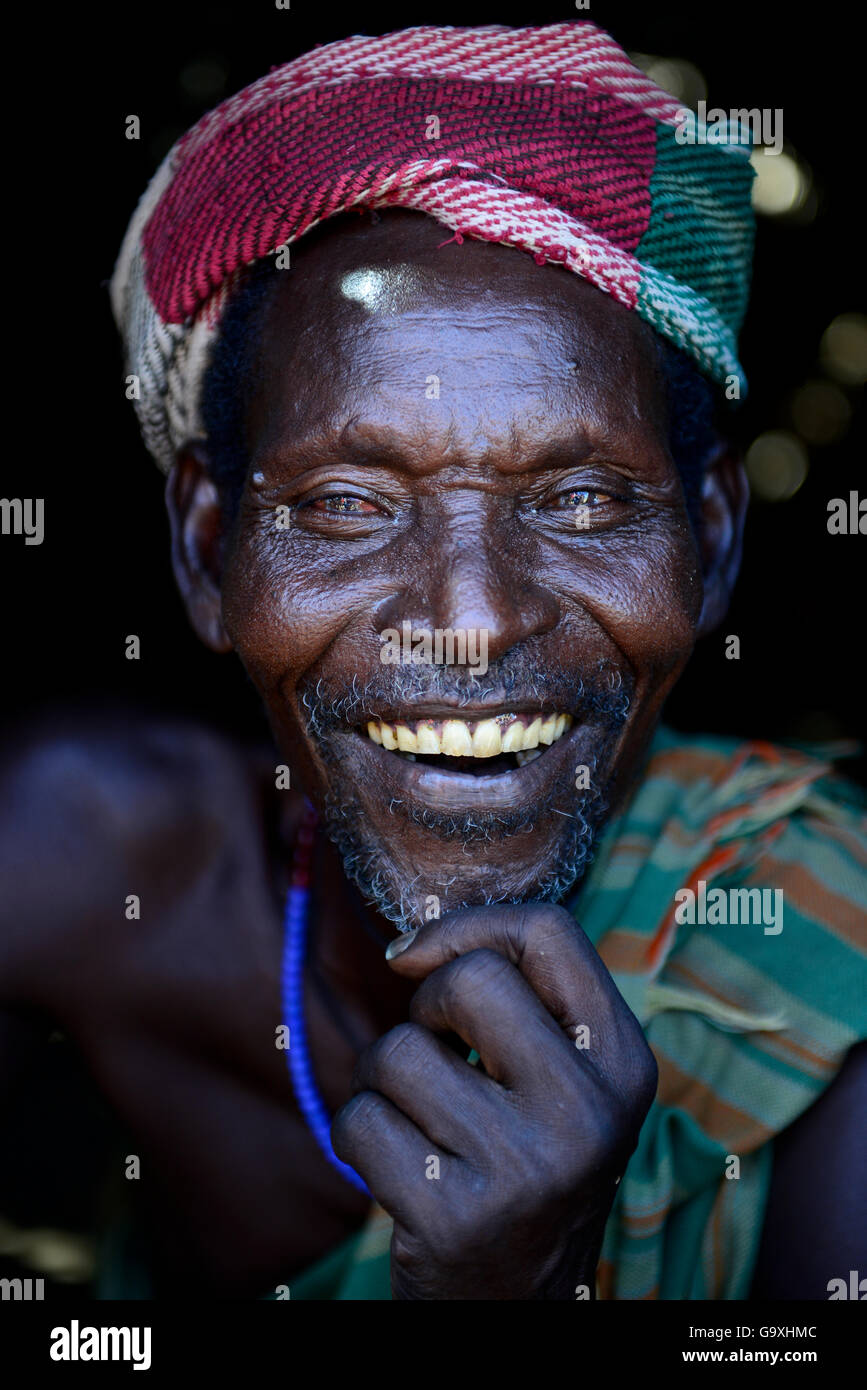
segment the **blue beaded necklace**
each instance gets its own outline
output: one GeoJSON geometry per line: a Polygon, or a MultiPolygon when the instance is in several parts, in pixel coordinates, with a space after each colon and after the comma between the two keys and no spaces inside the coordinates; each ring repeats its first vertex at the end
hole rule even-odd
{"type": "Polygon", "coordinates": [[[293,855],[292,875],[285,906],[282,972],[282,1005],[284,1026],[288,1028],[289,1045],[285,1051],[289,1072],[297,1102],[304,1118],[325,1157],[352,1185],[370,1197],[368,1188],[357,1172],[338,1158],[332,1147],[330,1136],[331,1119],[316,1084],[308,1046],[304,1015],[303,974],[307,951],[310,901],[310,866],[316,821],[315,812],[308,802],[293,855]]]}

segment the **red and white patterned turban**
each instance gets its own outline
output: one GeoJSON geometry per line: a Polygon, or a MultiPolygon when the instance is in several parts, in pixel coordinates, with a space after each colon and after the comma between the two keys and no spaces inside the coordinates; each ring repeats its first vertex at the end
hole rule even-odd
{"type": "Polygon", "coordinates": [[[245,266],[298,239],[323,220],[352,208],[402,207],[427,213],[452,232],[521,249],[582,276],[638,313],[718,382],[743,374],[737,359],[737,336],[746,305],[753,237],[748,150],[734,145],[683,143],[674,135],[685,115],[676,101],[639,71],[610,37],[590,22],[568,22],[540,29],[417,27],[380,38],[354,37],[322,47],[282,66],[204,116],[168,153],[132,217],[111,282],[112,307],[126,346],[128,372],[140,378],[137,411],[146,445],[165,472],[182,446],[204,436],[200,415],[201,386],[224,310],[245,266]]]}

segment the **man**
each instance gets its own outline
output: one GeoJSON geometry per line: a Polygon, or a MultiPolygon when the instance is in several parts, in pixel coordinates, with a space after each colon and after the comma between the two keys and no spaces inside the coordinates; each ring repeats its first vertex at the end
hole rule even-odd
{"type": "Polygon", "coordinates": [[[857,1178],[865,1092],[864,819],[826,762],[766,745],[674,738],[657,721],[697,639],[722,620],[737,571],[747,487],[720,420],[720,402],[743,387],[736,349],[750,256],[749,166],[741,149],[677,142],[678,107],[590,23],[539,30],[422,30],[331,45],[278,70],[200,121],[168,157],[132,220],[111,288],[146,441],[166,473],[175,573],[194,631],[215,652],[237,652],[267,711],[277,751],[263,763],[205,730],[164,723],[37,740],[8,760],[9,852],[27,866],[12,897],[2,965],[11,1038],[26,1008],[55,1020],[78,1048],[132,1138],[141,1176],[137,1234],[114,1245],[98,1288],[104,1297],[129,1291],[133,1253],[146,1265],[139,1293],[320,1298],[489,1299],[828,1297],[830,1281],[858,1266],[866,1198],[857,1178]]]}

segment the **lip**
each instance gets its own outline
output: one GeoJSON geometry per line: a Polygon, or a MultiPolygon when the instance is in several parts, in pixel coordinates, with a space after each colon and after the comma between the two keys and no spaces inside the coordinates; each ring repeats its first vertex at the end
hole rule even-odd
{"type": "MultiPolygon", "coordinates": [[[[566,778],[567,768],[590,761],[592,749],[599,737],[592,724],[578,723],[539,757],[514,770],[489,776],[448,771],[411,761],[377,746],[363,734],[348,730],[335,737],[344,767],[351,768],[361,785],[376,787],[386,806],[393,800],[407,801],[422,809],[457,813],[529,810],[550,796],[553,786],[566,778]]],[[[563,814],[570,814],[567,795],[563,814]]]]}

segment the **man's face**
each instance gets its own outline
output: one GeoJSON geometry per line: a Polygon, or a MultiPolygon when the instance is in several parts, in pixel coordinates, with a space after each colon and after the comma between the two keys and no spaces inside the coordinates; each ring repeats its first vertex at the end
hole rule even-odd
{"type": "Polygon", "coordinates": [[[282,754],[326,818],[352,876],[400,923],[422,920],[428,895],[438,896],[442,912],[462,904],[561,894],[582,871],[592,833],[626,788],[668,693],[691,653],[702,600],[701,568],[677,470],[668,451],[663,387],[651,331],[638,317],[580,278],[508,248],[472,241],[439,247],[449,234],[419,214],[392,213],[375,225],[339,226],[293,253],[292,269],[278,275],[262,321],[247,432],[252,461],[223,572],[223,622],[265,704],[282,754]],[[470,633],[477,664],[448,665],[448,638],[441,639],[440,663],[384,664],[382,635],[407,625],[416,638],[448,631],[470,633]],[[518,746],[533,726],[555,741],[487,758],[473,752],[518,746]],[[369,723],[382,740],[417,749],[410,757],[370,738],[369,723]],[[444,745],[466,756],[419,751],[444,745]]]}

